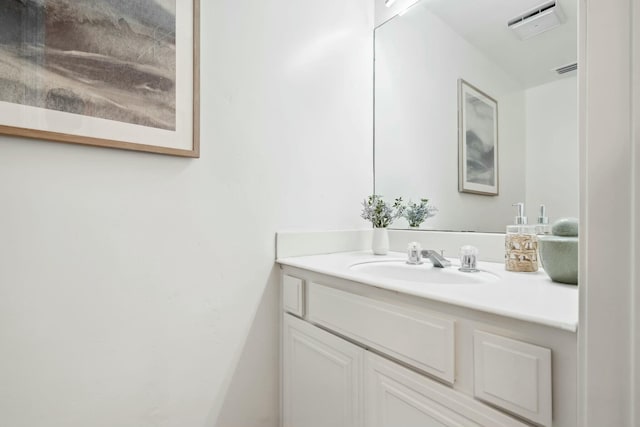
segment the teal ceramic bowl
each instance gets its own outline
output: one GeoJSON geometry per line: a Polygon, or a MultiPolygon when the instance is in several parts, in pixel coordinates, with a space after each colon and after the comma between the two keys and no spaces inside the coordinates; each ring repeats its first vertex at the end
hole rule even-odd
{"type": "Polygon", "coordinates": [[[543,268],[552,280],[557,282],[578,285],[578,237],[556,236],[539,236],[539,252],[543,268]]]}

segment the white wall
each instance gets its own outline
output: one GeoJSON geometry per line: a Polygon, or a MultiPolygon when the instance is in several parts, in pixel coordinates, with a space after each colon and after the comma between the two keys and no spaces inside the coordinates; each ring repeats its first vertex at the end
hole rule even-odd
{"type": "Polygon", "coordinates": [[[579,175],[578,140],[577,134],[578,124],[577,118],[578,114],[577,78],[576,75],[526,90],[526,198],[530,220],[536,220],[539,204],[545,204],[551,222],[561,217],[579,217],[579,175]]]}
{"type": "Polygon", "coordinates": [[[274,234],[279,228],[356,228],[366,226],[359,217],[359,201],[371,191],[372,83],[371,79],[373,6],[368,0],[295,1],[219,0],[202,2],[202,158],[198,160],[0,137],[0,407],[0,425],[15,427],[83,427],[206,426],[233,427],[276,426],[278,422],[278,295],[274,261],[274,234]]]}
{"type": "Polygon", "coordinates": [[[640,375],[640,291],[640,269],[637,262],[640,249],[640,205],[639,201],[640,171],[640,53],[640,12],[637,1],[627,0],[589,1],[581,0],[579,89],[580,97],[580,179],[581,201],[580,278],[579,379],[578,424],[585,427],[615,426],[636,427],[640,425],[640,375]]]}
{"type": "MultiPolygon", "coordinates": [[[[441,211],[423,225],[427,228],[446,230],[494,231],[504,232],[505,226],[513,221],[514,209],[511,204],[525,200],[525,97],[520,83],[501,69],[428,10],[428,3],[423,2],[410,9],[404,16],[396,18],[376,30],[376,193],[391,198],[401,195],[414,200],[427,196],[441,211]],[[458,143],[457,122],[458,94],[457,79],[462,78],[496,99],[499,105],[499,171],[500,195],[495,197],[458,193],[458,143]]],[[[407,222],[401,219],[394,226],[403,227],[407,222]]]]}

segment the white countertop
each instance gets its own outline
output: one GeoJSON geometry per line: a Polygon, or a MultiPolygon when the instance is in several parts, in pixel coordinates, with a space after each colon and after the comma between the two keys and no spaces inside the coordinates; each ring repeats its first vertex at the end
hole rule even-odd
{"type": "MultiPolygon", "coordinates": [[[[450,284],[421,283],[380,277],[349,269],[351,265],[366,262],[392,260],[406,260],[406,254],[390,252],[387,256],[376,256],[369,252],[345,252],[329,254],[281,258],[276,261],[283,265],[294,267],[358,282],[380,288],[490,313],[549,326],[573,332],[577,332],[578,322],[578,286],[555,283],[542,271],[534,273],[516,273],[506,271],[502,263],[478,262],[478,268],[496,275],[500,278],[492,283],[450,284]]],[[[450,259],[454,265],[460,265],[456,260],[450,259]]]]}

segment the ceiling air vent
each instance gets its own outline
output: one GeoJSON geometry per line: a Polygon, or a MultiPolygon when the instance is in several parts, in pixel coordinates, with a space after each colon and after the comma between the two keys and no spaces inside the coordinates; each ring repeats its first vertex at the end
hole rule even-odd
{"type": "Polygon", "coordinates": [[[573,63],[554,69],[553,71],[560,75],[566,74],[577,70],[578,69],[578,65],[577,63],[573,63]]]}
{"type": "Polygon", "coordinates": [[[534,8],[529,10],[518,16],[509,20],[507,26],[514,31],[518,38],[525,40],[544,32],[552,29],[560,25],[564,22],[564,15],[557,1],[553,0],[544,3],[534,8]]]}

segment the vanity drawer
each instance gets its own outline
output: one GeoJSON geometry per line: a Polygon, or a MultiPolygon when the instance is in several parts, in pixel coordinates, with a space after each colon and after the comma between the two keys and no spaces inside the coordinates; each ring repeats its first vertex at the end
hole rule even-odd
{"type": "Polygon", "coordinates": [[[285,311],[300,317],[303,317],[304,313],[304,300],[303,295],[304,289],[303,284],[303,280],[286,274],[284,274],[282,278],[282,288],[283,308],[285,311]]]}
{"type": "Polygon", "coordinates": [[[412,371],[393,362],[369,352],[365,352],[365,384],[364,391],[365,427],[447,426],[466,427],[525,427],[530,426],[510,416],[452,388],[412,371]]]}
{"type": "Polygon", "coordinates": [[[474,393],[476,397],[543,426],[552,426],[552,391],[551,350],[519,341],[479,331],[474,331],[474,393]]]}
{"type": "Polygon", "coordinates": [[[372,299],[311,282],[307,289],[308,306],[307,320],[345,336],[450,383],[455,382],[454,369],[454,321],[440,316],[435,316],[424,310],[407,308],[403,306],[372,299]]]}

